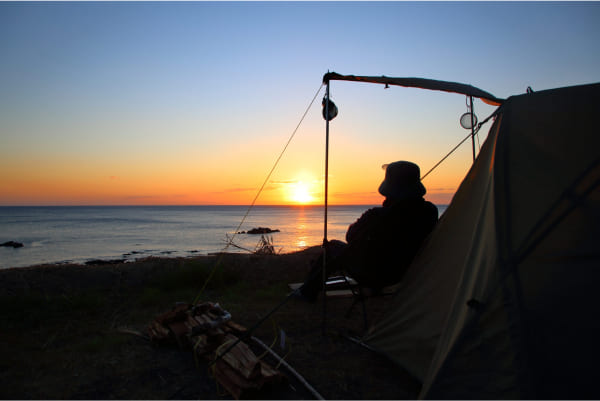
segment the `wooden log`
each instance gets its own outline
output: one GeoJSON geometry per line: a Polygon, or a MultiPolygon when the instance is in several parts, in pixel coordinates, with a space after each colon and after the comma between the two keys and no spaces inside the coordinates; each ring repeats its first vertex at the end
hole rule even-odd
{"type": "Polygon", "coordinates": [[[164,340],[164,337],[161,337],[158,332],[155,331],[152,326],[148,326],[147,329],[148,335],[151,342],[160,342],[164,340]]]}
{"type": "Polygon", "coordinates": [[[199,325],[203,325],[204,326],[209,322],[207,318],[206,318],[204,314],[200,314],[202,315],[195,315],[194,318],[198,323],[199,325]]]}
{"type": "Polygon", "coordinates": [[[211,328],[206,331],[206,333],[212,341],[216,342],[220,344],[224,342],[225,335],[224,331],[221,328],[217,327],[215,328],[211,328]]]}
{"type": "Polygon", "coordinates": [[[199,303],[193,306],[192,309],[193,315],[200,315],[205,313],[213,307],[213,304],[209,302],[205,302],[203,303],[199,303]]]}
{"type": "Polygon", "coordinates": [[[280,379],[284,376],[279,371],[270,366],[267,362],[263,361],[260,361],[261,369],[261,375],[262,381],[266,383],[269,382],[280,379]]]}
{"type": "Polygon", "coordinates": [[[233,332],[237,333],[238,334],[242,334],[247,332],[247,328],[243,326],[238,324],[231,320],[230,320],[226,323],[226,327],[227,327],[233,330],[233,332]]]}
{"type": "Polygon", "coordinates": [[[246,392],[251,389],[259,390],[259,382],[254,382],[243,377],[224,360],[218,360],[215,364],[215,378],[235,399],[239,400],[244,392],[246,392]]]}
{"type": "Polygon", "coordinates": [[[205,356],[214,349],[208,343],[208,337],[204,334],[203,334],[189,338],[193,348],[193,352],[195,352],[199,356],[203,357],[205,356]]]}
{"type": "MultiPolygon", "coordinates": [[[[243,377],[247,379],[251,379],[260,376],[261,371],[260,362],[256,356],[245,343],[239,341],[236,345],[223,355],[221,359],[226,362],[243,377]]],[[[224,344],[228,344],[233,343],[238,340],[234,335],[228,334],[225,338],[224,344]]],[[[226,345],[224,349],[229,347],[226,345]]]]}
{"type": "Polygon", "coordinates": [[[288,378],[277,370],[272,367],[265,361],[260,361],[261,369],[261,373],[258,379],[258,382],[261,388],[272,385],[278,384],[282,382],[288,378]]]}
{"type": "Polygon", "coordinates": [[[172,322],[184,320],[188,317],[186,312],[190,309],[190,304],[179,304],[175,306],[171,310],[162,314],[158,316],[155,320],[164,325],[166,325],[172,322]]]}
{"type": "Polygon", "coordinates": [[[199,326],[199,323],[197,321],[193,316],[187,315],[187,319],[184,322],[185,325],[188,329],[188,334],[193,333],[194,333],[195,329],[199,326]]]}
{"type": "Polygon", "coordinates": [[[187,337],[188,332],[189,334],[189,329],[184,322],[173,322],[168,324],[168,327],[180,347],[183,347],[189,344],[187,337]]]}
{"type": "Polygon", "coordinates": [[[247,378],[242,375],[240,371],[231,366],[224,358],[215,362],[215,378],[233,397],[237,399],[259,395],[258,392],[267,386],[280,382],[286,378],[278,371],[271,367],[266,363],[259,360],[258,364],[261,374],[252,378],[247,378]]]}
{"type": "Polygon", "coordinates": [[[165,340],[169,338],[169,330],[163,326],[163,325],[156,321],[152,321],[149,326],[148,329],[149,327],[150,336],[151,340],[156,340],[160,341],[165,340]]]}
{"type": "Polygon", "coordinates": [[[201,314],[200,316],[190,316],[188,321],[190,322],[191,330],[191,335],[193,336],[202,334],[207,332],[208,328],[211,328],[203,318],[201,314]]]}
{"type": "Polygon", "coordinates": [[[216,327],[219,326],[219,323],[215,321],[206,313],[201,315],[195,316],[195,319],[201,323],[207,330],[212,327],[216,327]]]}

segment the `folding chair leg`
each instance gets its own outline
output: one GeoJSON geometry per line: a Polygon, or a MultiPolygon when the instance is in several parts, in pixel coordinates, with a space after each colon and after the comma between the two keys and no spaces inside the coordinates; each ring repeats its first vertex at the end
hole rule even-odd
{"type": "Polygon", "coordinates": [[[361,287],[359,287],[359,297],[362,304],[363,316],[364,323],[364,327],[365,331],[368,329],[368,325],[367,314],[365,298],[361,287]]]}
{"type": "Polygon", "coordinates": [[[360,285],[355,289],[351,286],[347,279],[345,279],[348,286],[351,290],[353,295],[353,302],[346,315],[347,318],[350,317],[351,313],[353,310],[355,305],[359,302],[361,302],[362,306],[363,317],[365,332],[368,328],[368,323],[365,296],[362,289],[360,285]]]}

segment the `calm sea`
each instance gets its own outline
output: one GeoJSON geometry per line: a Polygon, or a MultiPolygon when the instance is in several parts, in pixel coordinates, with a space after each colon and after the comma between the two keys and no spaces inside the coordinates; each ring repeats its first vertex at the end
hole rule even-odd
{"type": "MultiPolygon", "coordinates": [[[[106,206],[93,207],[0,207],[0,243],[15,241],[25,245],[21,248],[0,247],[0,268],[21,267],[45,263],[82,263],[96,259],[109,260],[122,259],[128,261],[150,256],[177,257],[186,257],[223,251],[227,244],[227,238],[233,236],[249,207],[243,206],[106,206]]],[[[256,227],[267,227],[281,231],[269,235],[277,252],[291,252],[322,243],[324,226],[323,206],[254,206],[239,231],[247,231],[256,227]]],[[[348,225],[355,221],[369,206],[330,206],[328,212],[328,239],[343,239],[348,225]]],[[[235,234],[233,241],[237,246],[228,246],[227,252],[247,252],[237,247],[255,250],[261,235],[235,234]]],[[[438,206],[441,214],[447,206],[438,206]]]]}

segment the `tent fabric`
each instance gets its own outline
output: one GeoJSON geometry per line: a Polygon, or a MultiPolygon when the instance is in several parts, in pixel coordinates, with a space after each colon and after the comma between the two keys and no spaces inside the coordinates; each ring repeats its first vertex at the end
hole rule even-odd
{"type": "Polygon", "coordinates": [[[489,104],[499,106],[504,100],[497,98],[491,94],[473,86],[460,83],[420,78],[398,78],[382,76],[378,77],[374,76],[365,76],[343,75],[333,72],[329,72],[323,76],[323,82],[327,83],[331,80],[339,80],[361,82],[375,83],[408,87],[412,87],[463,94],[479,98],[489,104]]]}
{"type": "Polygon", "coordinates": [[[600,389],[597,385],[597,362],[600,358],[600,322],[597,318],[600,304],[600,136],[594,119],[600,110],[600,83],[537,92],[508,98],[503,104],[476,161],[461,184],[448,208],[409,268],[396,296],[391,302],[389,313],[371,328],[363,340],[370,346],[383,352],[423,382],[421,398],[465,399],[560,398],[565,399],[600,398],[600,389]]]}

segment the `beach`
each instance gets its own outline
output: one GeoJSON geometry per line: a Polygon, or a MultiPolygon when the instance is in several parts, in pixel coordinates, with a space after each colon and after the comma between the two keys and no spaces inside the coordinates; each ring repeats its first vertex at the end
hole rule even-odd
{"type": "MultiPolygon", "coordinates": [[[[133,262],[96,265],[69,264],[0,269],[0,317],[4,324],[0,336],[0,397],[8,399],[232,399],[211,376],[206,362],[195,360],[190,350],[169,346],[157,346],[135,332],[144,334],[148,325],[157,315],[168,311],[178,302],[191,302],[196,299],[218,303],[232,315],[232,321],[249,328],[286,299],[290,283],[301,282],[308,271],[310,262],[319,255],[320,247],[311,247],[301,251],[271,255],[239,254],[207,255],[183,258],[150,257],[133,262]],[[212,278],[200,292],[212,270],[212,278]]],[[[360,304],[351,309],[352,298],[328,298],[324,315],[322,299],[313,304],[293,298],[289,300],[252,333],[266,345],[277,344],[272,348],[317,391],[326,399],[415,399],[420,387],[401,367],[347,339],[343,333],[361,334],[365,330],[360,304]],[[286,342],[282,348],[282,332],[286,342]]],[[[285,384],[266,389],[258,397],[266,399],[307,399],[315,398],[282,367],[281,372],[288,378],[285,384]]],[[[384,314],[389,298],[369,298],[366,305],[369,322],[384,314]]]]}

